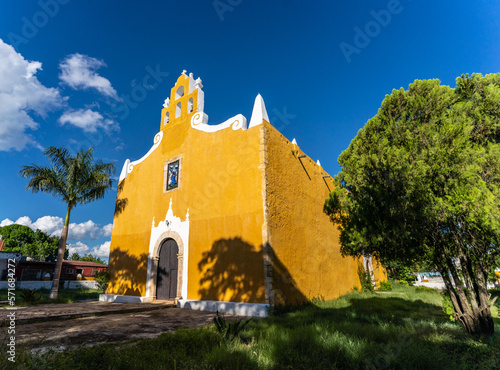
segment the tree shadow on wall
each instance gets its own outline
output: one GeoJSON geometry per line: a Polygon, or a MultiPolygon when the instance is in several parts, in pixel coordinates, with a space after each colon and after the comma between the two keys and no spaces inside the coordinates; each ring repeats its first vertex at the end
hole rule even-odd
{"type": "Polygon", "coordinates": [[[265,296],[264,276],[273,279],[273,287],[279,304],[293,304],[305,302],[306,298],[297,288],[294,280],[287,269],[275,255],[270,245],[266,246],[268,253],[271,257],[272,269],[264,269],[264,256],[263,249],[259,249],[237,237],[229,239],[221,239],[214,242],[210,251],[203,254],[202,259],[198,264],[198,269],[201,274],[199,294],[202,300],[217,300],[239,302],[266,303],[265,296]]]}
{"type": "Polygon", "coordinates": [[[203,253],[202,259],[198,264],[198,269],[201,274],[199,294],[202,300],[216,300],[240,302],[265,302],[264,279],[263,252],[258,250],[252,245],[244,241],[240,237],[228,239],[221,239],[214,242],[210,251],[203,253]]]}
{"type": "Polygon", "coordinates": [[[125,183],[125,179],[119,183],[117,190],[117,199],[116,199],[114,215],[115,217],[122,213],[124,211],[128,204],[128,198],[120,198],[120,194],[124,191],[123,190],[125,183]]]}
{"type": "Polygon", "coordinates": [[[145,252],[137,257],[131,255],[125,251],[121,250],[119,246],[110,253],[109,261],[110,287],[108,290],[113,289],[113,294],[139,296],[143,295],[139,287],[145,287],[147,276],[148,255],[145,252]]]}
{"type": "Polygon", "coordinates": [[[266,275],[272,277],[273,296],[273,305],[275,306],[302,305],[309,302],[309,299],[299,290],[298,285],[286,267],[276,254],[269,242],[265,247],[271,264],[271,269],[266,275]]]}

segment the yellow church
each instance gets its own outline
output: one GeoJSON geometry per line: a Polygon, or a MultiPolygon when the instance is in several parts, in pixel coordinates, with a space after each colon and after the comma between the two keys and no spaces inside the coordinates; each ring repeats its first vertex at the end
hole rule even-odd
{"type": "Polygon", "coordinates": [[[183,71],[163,106],[159,131],[154,137],[152,147],[143,157],[134,161],[126,160],[120,176],[112,234],[109,265],[110,283],[101,300],[119,302],[172,301],[183,308],[265,317],[271,304],[297,304],[316,297],[333,299],[360,285],[357,271],[359,262],[366,266],[377,281],[386,279],[384,270],[369,258],[362,262],[353,258],[341,256],[338,229],[323,212],[323,204],[333,186],[331,178],[319,164],[304,154],[295,141],[291,142],[270,124],[263,99],[260,95],[256,97],[250,122],[241,113],[219,124],[209,124],[205,111],[202,81],[183,71]]]}

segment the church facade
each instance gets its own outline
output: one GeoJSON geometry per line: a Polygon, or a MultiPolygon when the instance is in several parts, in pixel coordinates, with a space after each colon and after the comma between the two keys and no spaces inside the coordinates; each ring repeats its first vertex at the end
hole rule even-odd
{"type": "MultiPolygon", "coordinates": [[[[175,301],[179,307],[265,317],[270,304],[295,304],[317,297],[333,299],[359,285],[358,264],[366,265],[366,261],[341,256],[338,229],[323,212],[323,204],[333,186],[331,178],[319,164],[303,153],[295,141],[291,142],[270,124],[263,99],[258,94],[249,123],[241,113],[217,125],[208,124],[208,117],[204,111],[204,95],[201,81],[183,71],[162,108],[160,129],[154,138],[152,148],[139,160],[125,162],[120,176],[112,235],[109,265],[110,283],[106,294],[100,300],[134,302],[160,300],[175,301]]],[[[378,263],[367,262],[376,281],[386,279],[385,272],[378,263]]]]}

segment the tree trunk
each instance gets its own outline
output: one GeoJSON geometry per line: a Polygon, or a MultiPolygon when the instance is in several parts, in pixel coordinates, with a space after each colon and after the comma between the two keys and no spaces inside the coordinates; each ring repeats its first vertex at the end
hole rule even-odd
{"type": "Polygon", "coordinates": [[[477,265],[475,271],[477,286],[477,290],[479,305],[479,310],[477,315],[477,319],[480,326],[480,330],[481,334],[494,335],[494,324],[493,319],[491,313],[491,304],[489,301],[490,296],[487,290],[487,275],[485,271],[478,266],[477,265]]]}
{"type": "MultiPolygon", "coordinates": [[[[491,314],[490,305],[486,288],[486,280],[482,279],[481,272],[476,270],[476,283],[479,288],[479,294],[473,298],[476,302],[480,302],[480,306],[472,310],[469,301],[476,293],[474,289],[468,289],[466,294],[462,287],[462,283],[457,275],[453,265],[449,264],[450,271],[455,284],[454,288],[452,284],[446,270],[441,273],[455,310],[457,319],[461,322],[468,334],[475,335],[494,335],[494,323],[491,314]]],[[[466,279],[472,277],[468,276],[466,279]]]]}
{"type": "Polygon", "coordinates": [[[52,301],[53,300],[57,299],[58,293],[59,282],[61,273],[62,265],[66,248],[66,244],[68,233],[70,214],[71,210],[71,206],[68,205],[68,207],[64,225],[63,227],[59,244],[57,259],[55,268],[53,276],[53,281],[51,291],[49,297],[52,301]]]}

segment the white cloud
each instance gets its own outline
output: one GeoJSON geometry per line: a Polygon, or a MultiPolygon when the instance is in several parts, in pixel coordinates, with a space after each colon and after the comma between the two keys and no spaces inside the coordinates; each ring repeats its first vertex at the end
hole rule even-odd
{"type": "Polygon", "coordinates": [[[33,229],[37,229],[33,227],[32,226],[32,220],[27,216],[23,216],[19,218],[18,218],[15,223],[19,225],[22,225],[27,226],[33,229]]]}
{"type": "Polygon", "coordinates": [[[84,256],[86,254],[90,254],[95,257],[104,258],[109,258],[110,250],[110,241],[105,242],[100,245],[91,248],[86,244],[79,241],[73,244],[67,244],[67,248],[69,251],[69,258],[73,253],[77,253],[81,256],[84,256]]]}
{"type": "Polygon", "coordinates": [[[69,228],[68,240],[80,240],[85,239],[88,237],[91,239],[97,239],[100,231],[100,227],[91,220],[81,223],[77,224],[73,223],[70,223],[69,228]]]}
{"type": "Polygon", "coordinates": [[[117,123],[110,119],[105,119],[101,114],[90,109],[81,109],[77,110],[66,111],[59,119],[59,121],[62,125],[67,124],[83,129],[86,132],[96,132],[98,128],[102,128],[107,131],[118,131],[119,127],[117,123]]]}
{"type": "Polygon", "coordinates": [[[63,219],[59,217],[51,216],[45,216],[38,218],[31,226],[26,224],[33,229],[39,229],[51,235],[60,236],[63,226],[63,219]]]}
{"type": "MultiPolygon", "coordinates": [[[[34,222],[27,216],[20,217],[14,222],[7,218],[0,222],[0,226],[6,226],[14,223],[27,226],[34,230],[38,229],[53,236],[60,236],[61,234],[64,222],[62,218],[53,216],[44,216],[39,218],[34,222]]],[[[109,224],[101,228],[92,220],[81,223],[70,223],[69,226],[68,240],[88,240],[86,239],[94,240],[98,239],[101,235],[108,236],[109,228],[109,224]]]]}
{"type": "Polygon", "coordinates": [[[7,218],[7,219],[2,220],[1,224],[0,222],[0,227],[6,226],[14,224],[15,223],[11,220],[7,218]]]}
{"type": "Polygon", "coordinates": [[[59,90],[55,88],[48,88],[41,84],[35,75],[42,65],[40,62],[27,60],[20,54],[16,52],[12,46],[5,43],[0,38],[0,151],[8,151],[13,149],[19,151],[30,145],[43,149],[27,131],[38,129],[39,124],[33,120],[29,113],[33,112],[42,117],[46,116],[47,112],[62,107],[64,100],[61,96],[59,90]]]}
{"type": "Polygon", "coordinates": [[[110,250],[110,241],[106,241],[106,242],[102,244],[99,246],[94,247],[90,252],[93,256],[101,258],[109,258],[110,250]]]}
{"type": "Polygon", "coordinates": [[[97,73],[95,71],[106,64],[101,60],[77,53],[75,53],[66,57],[60,64],[59,66],[61,70],[59,77],[63,82],[74,89],[85,89],[94,88],[104,95],[115,99],[119,100],[116,90],[112,86],[109,80],[101,76],[97,73]]]}
{"type": "Polygon", "coordinates": [[[113,224],[111,223],[104,226],[101,231],[101,235],[105,237],[109,237],[113,234],[112,233],[113,224]]]}
{"type": "Polygon", "coordinates": [[[70,258],[73,253],[77,253],[81,256],[82,256],[88,253],[89,253],[90,249],[86,244],[79,241],[73,244],[67,244],[67,248],[69,252],[69,256],[70,258]]]}

